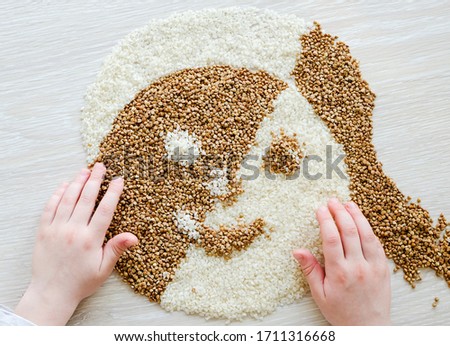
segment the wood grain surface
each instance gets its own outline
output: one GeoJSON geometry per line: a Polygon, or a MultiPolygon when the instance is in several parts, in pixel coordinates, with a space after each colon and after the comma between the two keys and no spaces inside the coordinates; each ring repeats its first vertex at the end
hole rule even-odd
{"type": "MultiPolygon", "coordinates": [[[[4,1],[0,3],[0,223],[0,303],[12,307],[18,302],[30,279],[32,248],[39,215],[46,200],[61,181],[68,180],[86,163],[80,139],[80,111],[87,86],[93,82],[103,59],[120,38],[151,20],[189,9],[218,8],[236,5],[267,8],[319,21],[327,32],[337,35],[350,46],[353,56],[360,60],[363,75],[377,95],[374,117],[375,145],[386,172],[394,179],[405,194],[422,198],[422,204],[435,219],[443,211],[450,219],[450,149],[450,3],[446,1],[234,1],[230,0],[176,1],[66,1],[4,1]]],[[[96,294],[82,302],[69,324],[76,325],[222,325],[225,321],[209,320],[181,313],[167,313],[158,306],[137,295],[114,274],[96,294]]],[[[392,317],[395,324],[408,325],[450,325],[450,287],[441,279],[425,269],[422,280],[414,290],[403,281],[401,272],[392,275],[393,300],[392,317]],[[441,297],[436,309],[431,306],[435,296],[441,297]]],[[[309,295],[299,303],[281,308],[262,320],[247,320],[236,325],[321,325],[326,323],[309,295]]]]}

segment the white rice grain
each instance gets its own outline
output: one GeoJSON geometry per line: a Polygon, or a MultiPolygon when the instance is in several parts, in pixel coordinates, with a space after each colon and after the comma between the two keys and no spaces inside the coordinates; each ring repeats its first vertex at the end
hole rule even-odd
{"type": "Polygon", "coordinates": [[[196,138],[195,134],[190,134],[186,131],[184,131],[177,129],[172,132],[168,132],[165,138],[165,148],[167,152],[168,158],[173,161],[178,162],[183,166],[187,166],[193,164],[198,157],[200,156],[201,152],[201,144],[196,138]]]}
{"type": "Polygon", "coordinates": [[[226,195],[229,191],[228,186],[229,181],[227,177],[227,172],[226,168],[222,169],[217,169],[217,168],[211,170],[210,175],[212,179],[208,182],[206,186],[210,191],[211,195],[216,196],[226,195]]]}

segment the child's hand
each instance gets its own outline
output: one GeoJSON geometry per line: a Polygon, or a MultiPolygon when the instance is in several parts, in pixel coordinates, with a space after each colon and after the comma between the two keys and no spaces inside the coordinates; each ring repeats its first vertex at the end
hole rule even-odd
{"type": "Polygon", "coordinates": [[[350,202],[343,206],[336,198],[329,200],[328,207],[321,207],[317,212],[317,218],[319,222],[325,263],[325,269],[321,266],[310,252],[306,249],[294,250],[294,257],[298,260],[311,288],[312,296],[326,319],[333,325],[383,325],[390,324],[390,275],[385,255],[382,246],[373,232],[369,223],[355,203],[350,202]]]}
{"type": "Polygon", "coordinates": [[[63,184],[50,199],[43,212],[33,255],[31,284],[16,308],[17,314],[37,324],[54,325],[64,325],[70,318],[80,301],[95,292],[109,276],[122,253],[129,247],[137,244],[137,239],[132,233],[123,233],[116,236],[103,245],[106,231],[111,221],[123,188],[123,179],[119,178],[112,181],[94,214],[95,204],[105,172],[103,164],[96,163],[92,172],[85,168],[71,184],[63,184]]]}

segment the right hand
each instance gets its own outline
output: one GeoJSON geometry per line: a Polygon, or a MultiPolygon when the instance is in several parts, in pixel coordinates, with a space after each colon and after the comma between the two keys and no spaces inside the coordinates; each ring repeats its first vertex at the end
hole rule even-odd
{"type": "Polygon", "coordinates": [[[390,305],[391,299],[390,274],[385,255],[381,244],[373,232],[371,226],[358,207],[354,202],[345,203],[345,207],[334,197],[328,202],[328,207],[320,207],[316,214],[320,227],[320,232],[323,244],[323,252],[325,264],[323,269],[315,257],[306,249],[295,250],[293,254],[299,263],[309,284],[313,298],[324,316],[332,325],[390,325],[390,305]]]}

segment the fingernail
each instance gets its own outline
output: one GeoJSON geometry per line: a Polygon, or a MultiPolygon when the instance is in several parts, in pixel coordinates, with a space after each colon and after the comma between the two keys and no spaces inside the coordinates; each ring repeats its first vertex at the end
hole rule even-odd
{"type": "Polygon", "coordinates": [[[138,244],[138,242],[136,242],[133,240],[126,240],[124,244],[127,247],[125,248],[129,248],[138,244]]]}
{"type": "Polygon", "coordinates": [[[94,167],[100,168],[104,168],[104,164],[101,162],[96,162],[94,165],[94,167]]]}
{"type": "Polygon", "coordinates": [[[90,172],[90,170],[85,168],[83,168],[81,172],[81,175],[85,176],[89,174],[90,172]]]}
{"type": "Polygon", "coordinates": [[[318,208],[318,212],[321,213],[322,213],[326,212],[327,208],[325,206],[321,206],[318,208]]]}
{"type": "Polygon", "coordinates": [[[336,197],[332,197],[330,200],[330,202],[335,203],[339,203],[339,201],[336,197]]]}
{"type": "Polygon", "coordinates": [[[294,252],[293,255],[296,260],[302,264],[303,260],[304,262],[304,257],[302,253],[300,253],[294,252]]]}
{"type": "Polygon", "coordinates": [[[357,206],[356,203],[352,202],[354,201],[349,201],[351,202],[346,203],[346,207],[350,209],[356,209],[357,206]]]}
{"type": "Polygon", "coordinates": [[[110,180],[114,181],[115,180],[122,179],[122,176],[115,176],[110,180]]]}

